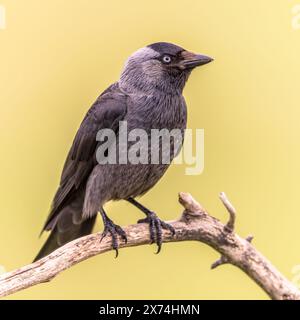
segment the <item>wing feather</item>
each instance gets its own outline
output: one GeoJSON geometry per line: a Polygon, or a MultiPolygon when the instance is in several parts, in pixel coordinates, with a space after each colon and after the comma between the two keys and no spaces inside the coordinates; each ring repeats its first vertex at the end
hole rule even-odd
{"type": "Polygon", "coordinates": [[[53,228],[55,224],[53,221],[60,211],[72,201],[72,196],[76,196],[76,191],[80,188],[85,188],[85,184],[93,168],[96,164],[96,156],[95,156],[97,145],[96,137],[97,133],[100,129],[109,128],[117,130],[116,124],[123,119],[126,113],[127,109],[126,101],[127,97],[119,88],[117,83],[107,89],[96,101],[89,110],[86,115],[79,128],[65,162],[61,176],[60,184],[53,200],[51,209],[45,225],[43,229],[48,230],[53,228]]]}

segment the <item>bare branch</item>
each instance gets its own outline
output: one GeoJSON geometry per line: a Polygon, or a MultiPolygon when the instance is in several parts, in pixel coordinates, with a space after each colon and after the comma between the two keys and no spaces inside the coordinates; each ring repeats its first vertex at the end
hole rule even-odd
{"type": "MultiPolygon", "coordinates": [[[[252,279],[273,299],[283,299],[300,300],[300,292],[260,253],[254,248],[250,242],[252,238],[243,239],[233,232],[228,232],[227,227],[216,219],[208,214],[204,208],[197,202],[193,198],[190,194],[184,193],[179,193],[179,200],[185,209],[180,219],[176,221],[168,222],[176,229],[176,234],[173,238],[169,231],[163,231],[163,242],[191,241],[190,240],[203,242],[215,249],[221,254],[221,258],[217,262],[213,264],[213,268],[225,263],[230,263],[236,266],[242,270],[252,279]]],[[[111,238],[106,236],[100,244],[101,233],[95,233],[73,241],[58,249],[49,255],[34,263],[23,267],[0,276],[0,298],[38,284],[49,281],[55,277],[61,272],[82,261],[91,257],[111,250],[111,238]]],[[[136,224],[124,228],[127,235],[128,241],[126,244],[120,242],[120,248],[125,247],[130,247],[149,244],[149,230],[147,224],[136,224]]],[[[235,210],[223,193],[221,199],[230,214],[229,227],[233,227],[235,219],[235,210]]]]}
{"type": "Polygon", "coordinates": [[[250,236],[247,236],[245,240],[249,242],[250,244],[254,238],[254,236],[252,235],[248,235],[250,236]]]}
{"type": "Polygon", "coordinates": [[[219,196],[220,199],[229,213],[230,217],[229,218],[228,224],[227,222],[226,227],[231,233],[234,230],[236,217],[236,211],[233,205],[231,204],[226,195],[224,192],[221,192],[219,196]]]}
{"type": "MultiPolygon", "coordinates": [[[[211,265],[211,269],[214,269],[222,265],[229,263],[229,261],[227,257],[223,255],[211,265]]],[[[244,239],[249,242],[250,243],[251,243],[254,237],[251,235],[248,236],[244,239]]],[[[226,224],[225,229],[229,228],[228,227],[226,224]]]]}
{"type": "Polygon", "coordinates": [[[214,269],[221,265],[226,264],[229,262],[227,258],[226,257],[222,255],[222,256],[211,265],[211,269],[214,269]]]}

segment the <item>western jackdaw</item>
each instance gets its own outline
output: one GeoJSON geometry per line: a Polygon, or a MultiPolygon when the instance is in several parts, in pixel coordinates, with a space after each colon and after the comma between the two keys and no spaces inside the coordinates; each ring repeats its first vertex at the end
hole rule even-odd
{"type": "MultiPolygon", "coordinates": [[[[54,198],[50,213],[42,230],[52,231],[46,242],[34,260],[38,260],[64,244],[77,238],[92,233],[98,211],[102,216],[104,227],[103,237],[110,233],[112,240],[112,246],[118,254],[118,236],[126,242],[126,233],[109,218],[103,208],[104,204],[111,200],[126,200],[141,210],[147,216],[138,223],[149,223],[151,243],[156,243],[160,252],[162,241],[162,228],[167,229],[174,234],[174,229],[168,224],[159,219],[156,214],[139,203],[135,198],[144,194],[155,185],[167,170],[169,163],[161,163],[135,164],[131,163],[101,164],[96,160],[96,155],[100,142],[96,140],[96,136],[100,129],[109,128],[118,135],[119,121],[126,121],[129,131],[135,129],[142,129],[149,133],[154,129],[179,129],[183,134],[186,127],[187,116],[186,105],[182,94],[185,84],[194,68],[211,62],[213,58],[192,53],[176,45],[169,43],[162,42],[152,44],[137,51],[130,56],[126,63],[119,80],[103,92],[88,111],[79,128],[68,155],[63,169],[59,186],[54,198]]],[[[171,160],[176,154],[171,152],[171,160]]]]}

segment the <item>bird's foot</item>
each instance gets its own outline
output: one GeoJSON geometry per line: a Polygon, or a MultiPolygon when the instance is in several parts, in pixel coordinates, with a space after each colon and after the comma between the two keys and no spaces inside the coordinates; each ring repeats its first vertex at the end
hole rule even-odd
{"type": "Polygon", "coordinates": [[[175,233],[175,229],[169,224],[159,219],[155,213],[153,212],[149,212],[146,218],[138,220],[138,223],[147,223],[149,224],[150,236],[151,244],[156,243],[158,247],[156,254],[157,252],[157,254],[161,251],[162,241],[162,229],[169,230],[172,234],[174,237],[175,233]]]}
{"type": "Polygon", "coordinates": [[[108,232],[111,236],[112,238],[112,248],[115,250],[116,254],[115,258],[119,257],[118,256],[118,249],[119,247],[118,234],[124,242],[127,243],[127,237],[125,231],[118,225],[114,224],[114,223],[112,220],[108,219],[104,222],[104,230],[101,237],[100,242],[102,241],[105,236],[107,236],[108,232]]]}

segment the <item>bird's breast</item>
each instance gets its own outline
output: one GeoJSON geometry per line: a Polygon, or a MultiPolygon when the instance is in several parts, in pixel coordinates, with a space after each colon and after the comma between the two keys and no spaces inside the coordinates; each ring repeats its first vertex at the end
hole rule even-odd
{"type": "Polygon", "coordinates": [[[160,95],[130,97],[132,98],[129,100],[126,119],[128,123],[128,129],[142,129],[146,130],[151,129],[166,129],[170,130],[175,129],[186,129],[187,114],[186,105],[183,96],[173,95],[160,95]]]}

